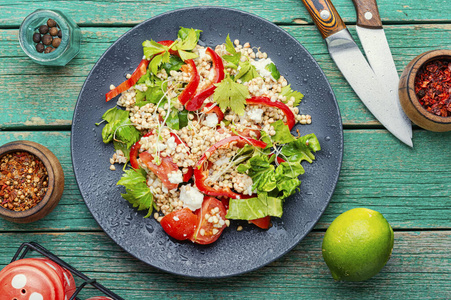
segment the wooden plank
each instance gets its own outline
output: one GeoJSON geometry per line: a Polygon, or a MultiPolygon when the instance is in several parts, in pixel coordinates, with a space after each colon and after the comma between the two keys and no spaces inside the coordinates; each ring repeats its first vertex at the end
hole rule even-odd
{"type": "MultiPolygon", "coordinates": [[[[24,18],[36,9],[60,9],[75,20],[79,25],[90,26],[107,25],[111,26],[127,24],[134,25],[154,16],[176,9],[197,6],[205,6],[205,2],[201,0],[163,1],[148,1],[144,0],[136,1],[110,1],[106,0],[96,1],[57,0],[51,1],[35,1],[31,0],[15,2],[8,0],[0,0],[1,13],[0,17],[0,26],[13,26],[18,27],[24,18]]],[[[383,22],[444,22],[450,20],[448,12],[451,8],[450,2],[441,0],[421,1],[401,1],[379,0],[378,5],[383,22]]],[[[312,24],[311,19],[301,1],[291,0],[270,0],[253,2],[234,0],[219,0],[207,3],[210,5],[240,9],[260,16],[273,22],[297,24],[312,24]]],[[[353,5],[350,1],[342,0],[335,0],[334,4],[345,22],[356,23],[356,13],[353,5]]]]}
{"type": "MultiPolygon", "coordinates": [[[[230,278],[214,280],[191,279],[164,273],[137,260],[122,250],[103,233],[90,233],[74,232],[33,234],[29,233],[0,233],[0,269],[7,265],[21,242],[33,240],[41,244],[81,271],[94,278],[126,299],[146,299],[151,297],[157,299],[190,299],[202,297],[208,299],[254,299],[258,298],[285,299],[370,299],[388,296],[392,299],[448,298],[451,292],[451,259],[449,251],[451,244],[451,231],[414,231],[410,232],[395,232],[395,244],[391,258],[381,272],[368,281],[356,283],[334,282],[322,258],[321,245],[324,232],[312,232],[288,254],[265,267],[247,274],[230,278]]],[[[100,294],[90,290],[83,294],[84,298],[100,294]]]]}
{"type": "MultiPolygon", "coordinates": [[[[0,111],[5,112],[0,115],[0,129],[35,128],[41,128],[45,126],[64,126],[68,127],[71,123],[74,106],[82,85],[91,68],[105,50],[122,34],[130,28],[86,28],[83,32],[83,44],[80,54],[64,68],[55,68],[45,67],[35,64],[25,56],[17,42],[17,30],[0,30],[0,63],[2,67],[0,71],[0,111]]],[[[311,26],[283,26],[286,30],[302,43],[316,59],[326,74],[336,94],[345,126],[352,125],[362,126],[379,124],[355,95],[338,70],[327,53],[326,47],[315,27],[311,26]]],[[[397,26],[387,26],[386,31],[388,40],[391,47],[399,73],[408,62],[423,51],[451,46],[451,25],[433,25],[397,26]]],[[[353,27],[351,32],[356,36],[353,27]]]]}
{"type": "MultiPolygon", "coordinates": [[[[346,210],[357,207],[367,207],[379,211],[387,218],[394,228],[400,229],[407,228],[416,229],[421,228],[450,229],[451,219],[451,175],[449,171],[449,163],[451,159],[451,133],[434,133],[423,131],[414,131],[414,149],[407,148],[384,130],[345,130],[345,150],[342,170],[337,188],[333,196],[331,203],[317,225],[316,229],[325,229],[335,217],[346,210]]],[[[25,139],[35,141],[49,148],[62,163],[66,178],[65,189],[62,200],[52,213],[42,220],[32,224],[13,224],[0,219],[0,231],[50,231],[73,230],[100,230],[81,198],[74,177],[71,162],[69,132],[0,132],[0,145],[13,140],[25,139]]],[[[314,200],[314,195],[304,194],[305,201],[314,200]]],[[[324,155],[318,159],[327,159],[324,155]]]]}

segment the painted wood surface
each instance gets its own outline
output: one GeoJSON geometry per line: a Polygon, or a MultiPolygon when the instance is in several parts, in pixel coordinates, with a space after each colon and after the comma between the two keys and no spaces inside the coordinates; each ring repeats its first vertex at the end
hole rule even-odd
{"type": "MultiPolygon", "coordinates": [[[[73,110],[80,90],[88,73],[101,55],[116,39],[131,28],[108,28],[84,28],[82,49],[78,56],[64,68],[43,67],[32,62],[22,51],[17,41],[18,30],[12,29],[0,30],[0,66],[0,111],[5,112],[0,115],[0,129],[46,128],[58,126],[68,130],[72,120],[73,110]]],[[[313,26],[282,26],[286,30],[302,43],[318,62],[325,73],[333,88],[339,104],[344,126],[380,126],[378,122],[365,107],[352,90],[328,55],[326,47],[317,29],[313,26]]],[[[451,47],[451,25],[426,25],[402,25],[386,26],[385,29],[399,74],[411,59],[423,52],[434,49],[451,47]]],[[[353,35],[357,37],[353,25],[350,29],[353,35]]],[[[92,99],[102,104],[104,99],[92,99]]],[[[130,66],[130,73],[136,66],[130,66]]],[[[109,82],[104,88],[108,91],[109,82]]],[[[285,74],[289,78],[292,74],[285,74]]]]}
{"type": "MultiPolygon", "coordinates": [[[[404,231],[395,233],[395,244],[391,258],[381,272],[369,281],[354,283],[334,282],[322,258],[321,251],[323,232],[312,232],[288,254],[265,267],[247,274],[226,279],[212,280],[189,279],[161,272],[133,258],[122,250],[103,233],[97,232],[86,233],[72,232],[31,234],[32,233],[0,233],[0,268],[4,267],[9,261],[22,241],[33,240],[52,250],[65,261],[107,286],[126,299],[315,299],[423,299],[428,298],[447,299],[451,292],[451,260],[449,254],[451,243],[451,231],[404,231]]],[[[99,295],[90,290],[85,296],[99,295]]]]}
{"type": "MultiPolygon", "coordinates": [[[[147,0],[120,0],[116,1],[102,0],[90,0],[86,1],[68,0],[37,1],[33,0],[18,1],[2,0],[0,2],[3,12],[0,16],[0,27],[18,27],[24,18],[36,9],[60,9],[69,15],[78,23],[84,26],[97,26],[134,25],[156,15],[172,10],[187,7],[211,5],[239,9],[255,14],[274,22],[292,24],[312,24],[312,20],[300,0],[245,0],[218,0],[214,1],[190,0],[171,0],[165,1],[147,0]]],[[[451,2],[444,0],[431,0],[427,1],[413,0],[396,1],[388,0],[378,0],[379,9],[383,23],[393,22],[398,23],[445,22],[449,21],[449,12],[451,8],[451,2]]],[[[352,2],[348,0],[333,0],[334,4],[344,21],[354,23],[356,22],[356,13],[352,2]]]]}
{"type": "MultiPolygon", "coordinates": [[[[338,185],[330,205],[316,227],[324,230],[337,215],[349,209],[362,206],[377,210],[384,215],[395,229],[451,229],[451,174],[448,169],[451,158],[451,133],[432,133],[421,130],[416,132],[415,148],[411,150],[402,144],[384,130],[346,130],[343,166],[338,185]]],[[[70,134],[66,132],[0,132],[0,144],[19,139],[24,139],[38,142],[49,148],[60,159],[66,178],[65,189],[62,200],[52,213],[43,220],[29,224],[12,224],[0,219],[0,231],[33,231],[100,230],[87,209],[79,193],[72,169],[70,154],[70,134]]],[[[105,153],[104,159],[108,161],[113,153],[105,153]]],[[[317,159],[327,159],[325,155],[319,155],[317,159]]],[[[311,196],[303,195],[306,199],[311,196]]]]}

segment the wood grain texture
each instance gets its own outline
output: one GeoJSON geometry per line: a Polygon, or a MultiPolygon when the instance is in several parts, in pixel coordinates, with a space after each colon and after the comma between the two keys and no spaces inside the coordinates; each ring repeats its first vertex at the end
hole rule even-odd
{"type": "Polygon", "coordinates": [[[382,24],[376,0],[352,0],[356,9],[357,19],[357,25],[363,27],[374,29],[382,29],[382,24]]]}
{"type": "MultiPolygon", "coordinates": [[[[82,31],[83,37],[82,48],[80,54],[64,68],[43,67],[34,63],[23,53],[17,41],[18,30],[0,30],[0,66],[0,111],[5,112],[0,115],[0,129],[35,128],[64,126],[68,127],[71,123],[75,103],[82,85],[91,68],[105,50],[121,35],[130,28],[86,28],[82,31]],[[64,89],[53,90],[58,86],[64,86],[64,89]]],[[[339,103],[344,125],[349,126],[370,126],[379,124],[358,99],[333,62],[327,52],[327,48],[315,26],[281,26],[304,45],[317,61],[324,71],[332,86],[339,103]]],[[[419,54],[427,50],[451,47],[451,25],[407,25],[385,26],[386,34],[399,74],[409,61],[419,54]]],[[[350,31],[356,37],[354,27],[350,27],[350,31]]],[[[289,78],[297,75],[282,73],[289,78]]],[[[130,66],[131,70],[136,66],[130,66]]]]}
{"type": "MultiPolygon", "coordinates": [[[[6,265],[22,242],[33,240],[41,244],[81,271],[94,278],[126,299],[197,299],[202,295],[203,299],[334,299],[370,299],[379,298],[402,299],[448,298],[451,292],[451,260],[449,256],[449,250],[451,246],[451,231],[425,232],[413,231],[411,232],[395,232],[394,249],[390,260],[380,273],[368,281],[357,283],[334,282],[321,256],[322,232],[312,232],[288,254],[263,268],[245,275],[217,280],[205,280],[184,278],[161,272],[135,259],[122,250],[103,233],[44,233],[40,234],[20,233],[0,233],[0,269],[6,265]]],[[[99,294],[89,290],[83,294],[82,299],[99,294]]]]}
{"type": "Polygon", "coordinates": [[[321,34],[324,39],[346,28],[344,23],[331,1],[325,0],[301,0],[304,4],[321,34]]]}
{"type": "MultiPolygon", "coordinates": [[[[357,207],[367,207],[381,212],[395,229],[419,229],[423,228],[436,229],[451,229],[451,174],[449,170],[451,139],[451,133],[434,133],[423,131],[414,131],[414,149],[409,149],[386,131],[380,130],[346,130],[343,166],[337,188],[330,204],[317,225],[316,229],[325,229],[335,217],[346,210],[357,207]]],[[[41,143],[55,153],[62,165],[66,178],[63,197],[55,210],[44,219],[35,223],[27,224],[13,224],[0,219],[0,231],[44,231],[83,230],[96,231],[100,230],[81,198],[74,177],[71,162],[69,132],[0,132],[0,145],[13,140],[25,139],[41,143]]],[[[315,201],[314,195],[309,195],[304,191],[302,195],[306,201],[315,201]]],[[[318,159],[327,159],[327,153],[318,154],[318,159]]],[[[109,153],[103,158],[109,160],[109,153]]],[[[327,141],[320,141],[323,145],[327,141]]]]}
{"type": "MultiPolygon", "coordinates": [[[[200,0],[169,0],[165,1],[147,0],[117,0],[113,1],[107,0],[89,0],[85,1],[69,0],[36,1],[32,0],[18,1],[0,0],[0,26],[11,28],[18,28],[24,18],[36,9],[60,9],[82,26],[112,26],[135,25],[149,18],[171,10],[187,7],[211,5],[231,8],[235,8],[259,15],[273,22],[288,24],[313,24],[312,19],[300,0],[269,0],[265,1],[249,0],[245,1],[237,0],[219,0],[207,2],[200,0]]],[[[449,21],[449,12],[451,8],[451,2],[443,0],[420,1],[410,0],[403,1],[379,0],[378,3],[381,16],[384,23],[393,22],[412,23],[423,22],[433,23],[449,21]]],[[[349,0],[332,0],[345,23],[356,23],[356,18],[355,8],[349,0]]]]}

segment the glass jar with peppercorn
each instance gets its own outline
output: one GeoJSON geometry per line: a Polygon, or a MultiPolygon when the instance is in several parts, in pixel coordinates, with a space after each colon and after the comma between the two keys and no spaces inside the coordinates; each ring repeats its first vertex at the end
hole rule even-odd
{"type": "Polygon", "coordinates": [[[80,29],[75,22],[60,11],[56,10],[37,10],[25,18],[20,27],[19,34],[19,42],[24,52],[35,62],[39,64],[53,66],[64,66],[77,55],[80,49],[81,35],[80,29]]]}

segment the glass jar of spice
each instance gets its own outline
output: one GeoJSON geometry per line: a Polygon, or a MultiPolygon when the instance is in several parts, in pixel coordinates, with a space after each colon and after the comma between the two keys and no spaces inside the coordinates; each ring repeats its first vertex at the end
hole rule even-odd
{"type": "MultiPolygon", "coordinates": [[[[40,9],[35,11],[25,18],[20,27],[19,32],[19,42],[24,52],[35,62],[42,65],[55,66],[64,66],[77,55],[80,49],[81,37],[81,31],[77,24],[71,19],[58,10],[44,10],[40,9]],[[56,47],[49,48],[50,52],[38,51],[36,40],[34,40],[35,35],[40,32],[40,27],[46,24],[50,20],[55,21],[60,36],[54,40],[58,42],[56,47]]],[[[50,35],[44,36],[50,39],[50,35]]]]}

